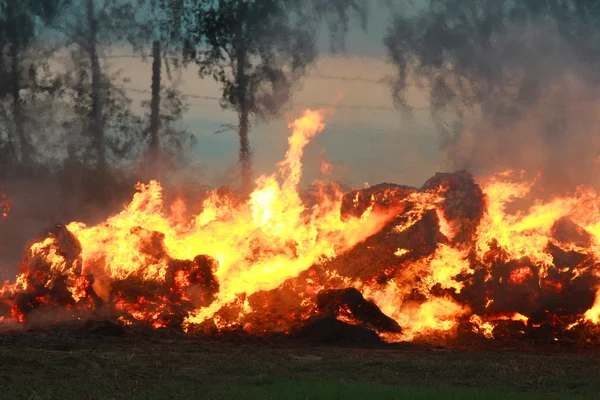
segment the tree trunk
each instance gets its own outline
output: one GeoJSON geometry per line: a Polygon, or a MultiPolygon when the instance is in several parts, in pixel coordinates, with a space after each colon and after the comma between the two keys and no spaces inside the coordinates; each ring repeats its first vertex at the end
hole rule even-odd
{"type": "Polygon", "coordinates": [[[161,83],[161,44],[159,40],[153,41],[152,61],[152,75],[151,92],[152,90],[150,122],[149,133],[150,139],[149,146],[149,155],[148,160],[150,165],[159,161],[160,142],[159,139],[160,117],[161,83]]]}
{"type": "Polygon", "coordinates": [[[250,146],[249,141],[249,111],[244,103],[240,109],[239,118],[239,137],[240,141],[239,160],[241,176],[241,185],[242,193],[249,194],[252,189],[252,163],[250,146]]]}
{"type": "Polygon", "coordinates": [[[20,51],[19,46],[16,42],[11,45],[11,59],[12,64],[11,69],[11,80],[13,108],[13,115],[15,128],[20,147],[21,159],[20,159],[22,167],[29,168],[31,161],[31,146],[26,135],[24,125],[24,115],[22,105],[22,99],[20,94],[21,90],[21,75],[19,55],[20,51]]]}
{"type": "Polygon", "coordinates": [[[17,21],[18,19],[17,3],[8,2],[6,11],[9,19],[11,22],[8,34],[10,46],[10,60],[11,58],[10,83],[13,111],[13,120],[16,134],[20,149],[20,165],[26,168],[30,166],[31,154],[31,147],[26,136],[24,125],[24,117],[22,105],[21,90],[21,68],[20,57],[21,47],[20,43],[21,37],[17,21]]]}
{"type": "MultiPolygon", "coordinates": [[[[249,141],[249,135],[250,123],[249,121],[250,111],[247,98],[248,80],[245,69],[247,55],[243,44],[241,44],[236,51],[237,66],[236,77],[236,89],[239,107],[239,121],[238,132],[240,141],[239,158],[241,185],[241,192],[245,195],[250,193],[252,188],[252,166],[251,151],[249,141]]],[[[237,43],[243,43],[241,40],[237,43]]]]}
{"type": "Polygon", "coordinates": [[[87,0],[87,15],[89,28],[88,49],[90,60],[92,79],[92,91],[91,95],[92,101],[92,131],[97,158],[97,171],[101,186],[105,183],[107,169],[106,152],[104,131],[103,108],[103,97],[101,68],[97,48],[97,38],[98,28],[94,8],[94,0],[87,0]]]}

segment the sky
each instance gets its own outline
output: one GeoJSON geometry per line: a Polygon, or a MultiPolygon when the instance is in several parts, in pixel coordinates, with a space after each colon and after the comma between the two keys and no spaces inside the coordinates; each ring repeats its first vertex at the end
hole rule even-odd
{"type": "MultiPolygon", "coordinates": [[[[335,104],[334,111],[325,118],[326,129],[307,146],[304,160],[305,182],[318,178],[321,156],[333,165],[333,178],[356,187],[384,182],[391,182],[419,186],[436,172],[444,169],[436,136],[428,121],[428,111],[417,112],[413,119],[404,119],[392,102],[390,83],[377,81],[393,78],[394,69],[387,61],[383,38],[390,21],[390,12],[386,7],[371,7],[367,32],[363,31],[355,21],[348,34],[346,54],[331,55],[323,53],[296,91],[293,99],[280,118],[254,124],[250,134],[251,145],[254,153],[254,171],[256,175],[274,172],[276,163],[284,157],[289,131],[287,124],[307,108],[317,108],[325,104],[335,104]]],[[[179,89],[188,96],[189,109],[183,122],[194,135],[197,143],[193,151],[195,166],[200,167],[198,176],[212,187],[230,183],[236,170],[238,139],[233,131],[215,134],[225,124],[236,124],[236,113],[220,108],[218,100],[198,98],[192,96],[220,97],[220,86],[210,79],[199,79],[195,68],[191,67],[180,72],[177,80],[179,89]]],[[[132,80],[127,86],[138,91],[150,88],[150,65],[137,58],[124,58],[112,59],[111,64],[132,80]]],[[[411,102],[417,107],[426,105],[422,94],[412,93],[411,102]]],[[[132,91],[131,95],[138,103],[149,98],[149,94],[132,91]]],[[[323,30],[319,43],[323,51],[328,49],[327,32],[323,30]]]]}

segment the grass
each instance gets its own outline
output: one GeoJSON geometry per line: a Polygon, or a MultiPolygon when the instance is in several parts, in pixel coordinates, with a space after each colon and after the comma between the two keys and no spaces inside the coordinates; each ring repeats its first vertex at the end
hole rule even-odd
{"type": "Polygon", "coordinates": [[[561,394],[542,395],[538,394],[517,394],[496,390],[453,388],[419,388],[379,385],[368,383],[347,383],[320,381],[286,381],[282,380],[260,385],[237,384],[227,389],[223,389],[213,394],[215,399],[256,399],[271,400],[282,399],[303,400],[310,399],[315,400],[340,399],[357,400],[370,399],[393,400],[427,400],[431,399],[458,400],[498,400],[563,399],[565,395],[561,394]]]}
{"type": "Polygon", "coordinates": [[[491,399],[593,399],[600,390],[600,371],[597,367],[600,355],[594,351],[569,353],[552,351],[538,352],[478,352],[441,350],[410,347],[403,349],[359,349],[203,341],[199,340],[158,340],[145,338],[101,339],[46,338],[42,336],[25,338],[0,337],[0,398],[13,399],[315,399],[491,399]]]}

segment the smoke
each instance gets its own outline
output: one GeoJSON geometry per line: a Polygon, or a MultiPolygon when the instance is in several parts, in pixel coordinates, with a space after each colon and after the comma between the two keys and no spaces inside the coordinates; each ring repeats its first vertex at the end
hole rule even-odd
{"type": "Polygon", "coordinates": [[[600,54],[595,45],[599,30],[592,14],[584,9],[554,9],[541,0],[538,9],[503,1],[485,2],[445,0],[431,2],[430,6],[412,18],[397,16],[385,40],[388,53],[399,75],[394,88],[395,101],[406,107],[410,102],[406,95],[409,88],[418,87],[428,92],[432,118],[439,130],[440,144],[447,157],[448,168],[466,169],[478,176],[511,169],[541,174],[540,182],[546,192],[569,190],[580,184],[595,186],[600,172],[596,161],[600,155],[600,142],[596,138],[599,126],[598,115],[600,54]]]}

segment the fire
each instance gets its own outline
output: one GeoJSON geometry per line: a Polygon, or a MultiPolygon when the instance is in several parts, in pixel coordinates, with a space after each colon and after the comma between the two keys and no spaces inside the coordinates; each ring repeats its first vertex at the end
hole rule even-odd
{"type": "Polygon", "coordinates": [[[470,317],[469,322],[471,322],[473,326],[473,332],[477,334],[481,334],[485,337],[489,339],[494,339],[493,331],[495,327],[494,324],[488,321],[483,322],[485,321],[479,316],[475,314],[470,317]]]}
{"type": "Polygon", "coordinates": [[[320,162],[321,166],[320,167],[320,171],[322,176],[327,178],[331,177],[332,172],[333,168],[332,164],[331,164],[323,157],[323,153],[321,153],[320,162]]]}
{"type": "Polygon", "coordinates": [[[534,275],[530,267],[528,266],[524,266],[526,267],[520,267],[512,271],[509,278],[509,282],[512,284],[517,284],[522,283],[526,280],[533,277],[534,275]]]}
{"type": "Polygon", "coordinates": [[[5,194],[3,190],[0,190],[0,215],[3,219],[7,217],[11,209],[12,199],[5,194]]]}
{"type": "MultiPolygon", "coordinates": [[[[600,322],[600,198],[592,189],[580,187],[573,194],[535,200],[536,183],[510,171],[476,182],[469,173],[437,174],[418,189],[390,184],[372,185],[347,193],[328,181],[313,182],[310,192],[301,191],[302,159],[307,143],[325,130],[324,112],[310,109],[289,124],[288,150],[274,174],[259,176],[248,199],[222,188],[205,195],[200,213],[193,216],[180,196],[169,204],[160,182],[139,183],[131,202],[119,213],[92,227],[77,221],[47,229],[28,244],[16,279],[0,287],[0,323],[25,324],[41,319],[54,322],[67,318],[108,318],[127,326],[141,324],[155,329],[172,328],[194,333],[217,333],[240,329],[252,334],[297,332],[316,318],[332,317],[347,324],[365,326],[387,341],[445,339],[478,336],[488,340],[542,333],[552,340],[575,335],[588,338],[600,322]]],[[[329,177],[332,167],[322,159],[322,176],[329,177]]]]}
{"type": "MultiPolygon", "coordinates": [[[[81,245],[80,276],[93,276],[92,290],[106,303],[111,303],[113,309],[121,313],[120,321],[144,320],[156,327],[166,325],[163,316],[182,302],[192,303],[181,324],[186,327],[212,320],[219,327],[237,325],[251,310],[246,299],[255,293],[272,290],[316,264],[321,264],[380,230],[391,216],[391,212],[368,212],[359,218],[344,222],[340,219],[341,191],[335,190],[331,193],[322,192],[317,204],[309,209],[303,203],[297,190],[302,172],[301,158],[308,141],[324,130],[323,112],[309,110],[290,124],[289,148],[277,174],[259,177],[248,201],[243,203],[214,191],[204,202],[204,211],[187,222],[182,220],[186,205],[179,199],[164,213],[163,189],[156,180],[146,184],[140,183],[131,203],[120,213],[93,227],[74,221],[65,228],[81,245]],[[171,286],[164,295],[152,298],[129,293],[126,283],[171,286]],[[210,255],[210,266],[199,279],[195,265],[187,270],[173,266],[179,260],[195,260],[200,253],[210,255]],[[221,316],[218,312],[230,307],[239,308],[235,315],[221,316]],[[215,281],[210,291],[202,285],[215,281]],[[190,282],[190,274],[195,274],[195,282],[190,282]]],[[[60,255],[55,236],[31,245],[31,253],[41,253],[53,273],[73,277],[67,288],[76,303],[85,291],[75,274],[76,268],[60,255]]],[[[5,286],[4,293],[28,290],[26,285],[18,286],[18,282],[5,286]]],[[[49,286],[55,281],[54,276],[42,275],[49,286]]]]}
{"type": "Polygon", "coordinates": [[[454,237],[454,234],[453,229],[451,225],[447,220],[441,210],[436,208],[436,214],[439,220],[440,224],[440,232],[450,240],[454,237]]]}

